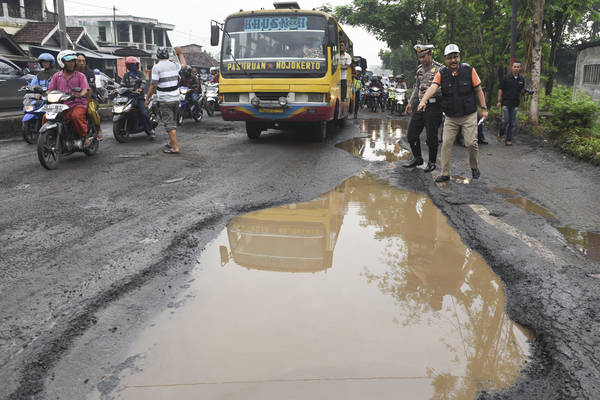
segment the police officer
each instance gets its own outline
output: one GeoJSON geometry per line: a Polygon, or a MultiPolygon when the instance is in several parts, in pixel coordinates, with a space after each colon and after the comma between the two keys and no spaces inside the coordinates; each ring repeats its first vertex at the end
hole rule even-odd
{"type": "Polygon", "coordinates": [[[415,107],[410,120],[407,137],[413,155],[413,159],[403,166],[407,168],[413,168],[421,165],[424,163],[421,152],[420,137],[421,132],[425,127],[427,136],[426,141],[429,151],[429,157],[427,166],[424,171],[429,172],[436,169],[436,164],[438,145],[437,132],[442,120],[442,113],[440,101],[441,93],[440,89],[428,101],[426,109],[423,111],[416,110],[416,106],[423,97],[427,89],[431,87],[433,79],[443,65],[433,60],[432,51],[434,45],[422,45],[418,44],[413,47],[416,51],[420,64],[416,72],[414,89],[406,109],[407,114],[411,114],[412,108],[415,107]]]}

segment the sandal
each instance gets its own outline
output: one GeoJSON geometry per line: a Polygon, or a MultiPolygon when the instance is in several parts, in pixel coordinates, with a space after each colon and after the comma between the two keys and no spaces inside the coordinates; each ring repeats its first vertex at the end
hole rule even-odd
{"type": "Polygon", "coordinates": [[[168,154],[179,154],[179,151],[175,151],[171,148],[165,148],[163,151],[163,153],[168,154]]]}
{"type": "Polygon", "coordinates": [[[168,143],[167,142],[164,146],[165,149],[170,149],[172,148],[170,144],[168,143]]]}

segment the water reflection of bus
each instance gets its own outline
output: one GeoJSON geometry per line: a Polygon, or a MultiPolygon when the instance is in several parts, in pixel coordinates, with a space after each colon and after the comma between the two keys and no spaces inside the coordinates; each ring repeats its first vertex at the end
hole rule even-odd
{"type": "Polygon", "coordinates": [[[344,193],[342,189],[337,189],[308,202],[292,204],[254,212],[233,218],[227,226],[227,230],[230,250],[223,246],[220,249],[223,266],[232,259],[236,264],[251,269],[287,272],[318,272],[332,267],[333,252],[345,213],[344,193]]]}
{"type": "Polygon", "coordinates": [[[219,44],[219,29],[223,29],[223,42],[221,47],[220,90],[222,96],[221,113],[224,120],[245,121],[248,136],[256,140],[265,129],[308,122],[315,126],[311,131],[321,140],[325,139],[327,132],[327,122],[346,119],[352,106],[354,98],[351,69],[347,70],[348,81],[345,101],[341,101],[341,69],[339,65],[340,53],[339,46],[342,41],[348,45],[347,52],[352,56],[352,44],[336,20],[324,12],[300,9],[296,2],[276,3],[274,10],[241,11],[228,16],[223,25],[214,23],[211,30],[211,45],[219,44]]]}

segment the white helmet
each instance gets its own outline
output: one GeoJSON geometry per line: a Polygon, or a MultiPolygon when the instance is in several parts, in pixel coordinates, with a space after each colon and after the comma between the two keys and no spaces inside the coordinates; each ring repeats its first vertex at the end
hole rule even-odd
{"type": "Polygon", "coordinates": [[[360,66],[356,66],[355,69],[357,71],[362,71],[362,68],[360,66]]]}
{"type": "Polygon", "coordinates": [[[59,52],[57,56],[57,62],[61,69],[65,67],[64,62],[65,61],[76,60],[77,57],[75,52],[72,50],[64,50],[60,52],[59,52]]]}
{"type": "Polygon", "coordinates": [[[450,44],[445,47],[444,54],[445,56],[452,53],[460,53],[459,47],[455,44],[450,44]]]}

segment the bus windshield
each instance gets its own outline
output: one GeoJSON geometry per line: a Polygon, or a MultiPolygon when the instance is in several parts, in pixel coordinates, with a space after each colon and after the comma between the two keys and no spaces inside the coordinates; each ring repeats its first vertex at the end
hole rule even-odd
{"type": "Polygon", "coordinates": [[[324,16],[306,15],[281,15],[268,15],[230,18],[226,23],[225,29],[228,33],[224,36],[221,73],[225,76],[230,75],[236,75],[269,76],[323,76],[327,69],[327,60],[323,51],[325,40],[325,20],[324,16]]]}

